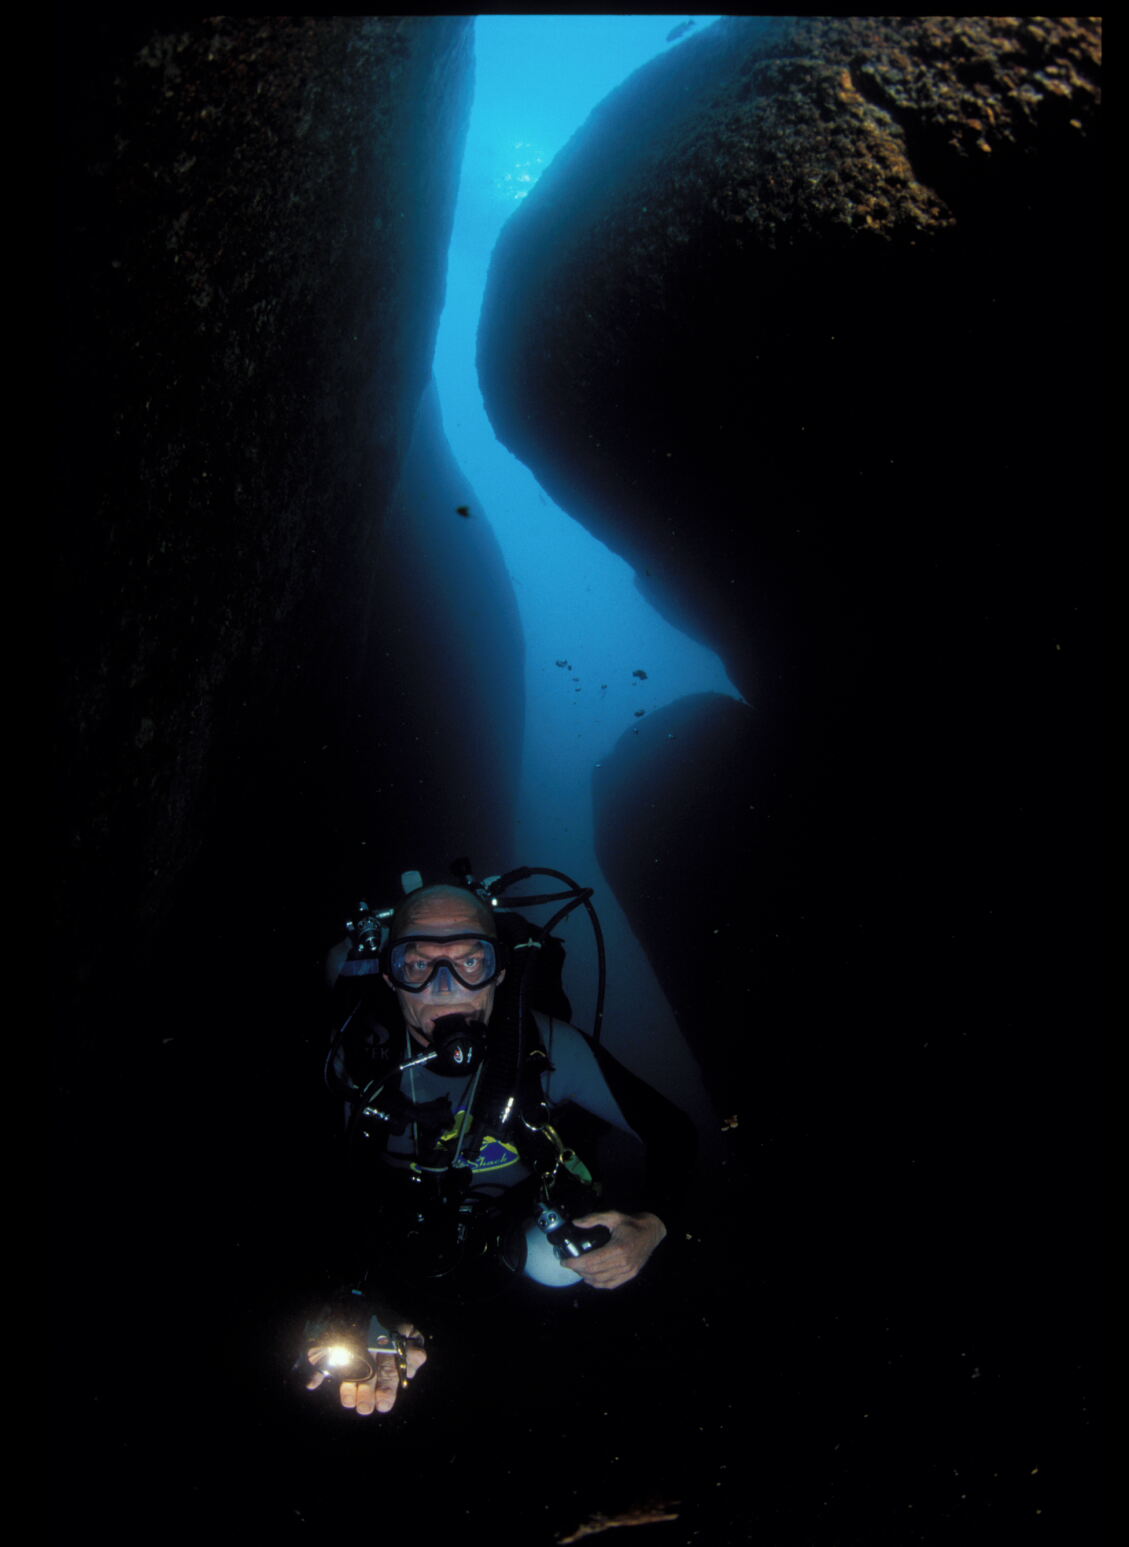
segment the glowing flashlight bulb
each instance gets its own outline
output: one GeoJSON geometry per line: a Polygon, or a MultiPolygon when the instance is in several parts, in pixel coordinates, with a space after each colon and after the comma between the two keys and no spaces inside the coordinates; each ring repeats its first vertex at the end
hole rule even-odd
{"type": "Polygon", "coordinates": [[[354,1356],[350,1350],[342,1346],[333,1346],[327,1352],[327,1364],[334,1369],[345,1367],[353,1361],[354,1356]]]}

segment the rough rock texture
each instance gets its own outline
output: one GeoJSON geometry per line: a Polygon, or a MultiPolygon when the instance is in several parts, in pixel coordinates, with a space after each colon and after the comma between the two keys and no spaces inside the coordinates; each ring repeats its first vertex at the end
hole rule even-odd
{"type": "MultiPolygon", "coordinates": [[[[804,902],[773,910],[802,956],[844,950],[861,992],[886,979],[890,1004],[936,977],[951,1012],[977,992],[995,939],[1000,984],[1021,978],[1043,1023],[1067,1009],[1083,956],[1036,992],[1043,952],[1086,951],[1087,927],[1073,899],[1089,895],[1095,736],[1099,473],[1093,453],[1101,375],[1088,295],[1097,262],[1097,23],[1000,18],[801,19],[774,23],[729,18],[649,64],[599,107],[504,230],[493,264],[478,358],[495,427],[561,505],[634,563],[643,589],[676,621],[717,647],[755,716],[758,756],[747,767],[748,797],[806,853],[804,902]],[[935,951],[977,909],[986,955],[941,973],[935,951]],[[876,933],[860,956],[836,935],[845,914],[876,933]],[[877,942],[890,930],[900,943],[889,961],[877,942]]],[[[656,965],[673,951],[684,914],[672,893],[647,944],[656,965]]],[[[723,855],[731,819],[723,802],[715,815],[723,855]]],[[[606,828],[607,848],[618,847],[623,823],[606,828]]],[[[829,1014],[831,988],[810,1013],[829,1014]]]]}
{"type": "Polygon", "coordinates": [[[961,564],[987,517],[1006,532],[1026,494],[1020,448],[1066,438],[1075,423],[1037,387],[1062,369],[1084,388],[1089,319],[1078,289],[1092,273],[1097,34],[1095,23],[993,18],[808,18],[778,23],[732,17],[652,62],[597,108],[504,230],[494,258],[479,342],[480,373],[494,427],[564,507],[635,565],[643,588],[675,621],[718,647],[745,696],[765,709],[778,695],[838,695],[864,641],[857,628],[837,663],[808,658],[821,616],[872,608],[866,575],[896,547],[912,569],[916,541],[932,555],[934,522],[961,564]],[[968,478],[985,475],[974,510],[967,507],[968,478]]]}
{"type": "Polygon", "coordinates": [[[278,1411],[274,1365],[300,1334],[269,1319],[323,1259],[309,1223],[327,1184],[320,1076],[327,1026],[320,958],[363,891],[389,898],[400,863],[439,867],[475,842],[457,829],[473,806],[476,836],[506,859],[521,726],[520,643],[505,571],[484,532],[475,533],[463,572],[437,583],[410,534],[387,535],[404,469],[421,518],[459,530],[457,476],[431,434],[432,485],[408,456],[430,372],[472,75],[471,19],[394,17],[145,19],[74,12],[60,22],[58,261],[58,521],[53,530],[58,697],[54,744],[61,851],[53,870],[50,980],[61,1010],[55,1038],[59,1320],[129,1339],[149,1374],[72,1339],[75,1408],[87,1435],[66,1502],[119,1519],[126,1539],[171,1498],[264,1495],[221,1456],[250,1455],[225,1429],[246,1423],[246,1405],[278,1411]],[[426,854],[391,852],[418,827],[422,753],[434,751],[435,692],[406,692],[403,612],[410,607],[441,663],[442,692],[482,734],[460,734],[459,777],[428,784],[426,854]],[[232,1401],[213,1378],[218,1367],[245,1372],[258,1394],[232,1401]],[[124,1456],[132,1478],[128,1498],[112,1498],[124,1456]],[[213,1462],[198,1459],[197,1437],[207,1432],[213,1462]]]}
{"type": "Polygon", "coordinates": [[[1102,836],[1099,825],[1100,329],[1091,303],[1098,270],[1097,23],[1084,19],[912,18],[725,20],[648,65],[601,105],[508,224],[495,256],[478,352],[487,405],[498,432],[559,504],[635,565],[641,587],[671,619],[716,647],[749,705],[678,704],[628,733],[595,778],[599,857],[730,1117],[738,1211],[798,1297],[842,1294],[858,1306],[893,1305],[992,1351],[1027,1444],[1067,1423],[1085,1431],[1084,1350],[1059,1344],[1035,1374],[1026,1355],[1049,1318],[1081,1327],[1092,1266],[1092,1133],[1102,836]],[[1040,1252],[1064,1267],[1030,1297],[1030,1264],[1040,1252]]]}
{"type": "Polygon", "coordinates": [[[79,989],[120,979],[122,953],[144,960],[178,913],[213,912],[216,940],[250,929],[268,905],[275,939],[289,917],[300,939],[335,882],[365,864],[363,798],[381,772],[356,746],[356,718],[378,712],[361,670],[388,577],[376,554],[429,373],[471,80],[471,38],[467,18],[201,18],[175,25],[71,18],[61,37],[60,347],[65,372],[57,457],[64,484],[57,613],[63,689],[56,755],[65,828],[61,897],[79,989]]]}

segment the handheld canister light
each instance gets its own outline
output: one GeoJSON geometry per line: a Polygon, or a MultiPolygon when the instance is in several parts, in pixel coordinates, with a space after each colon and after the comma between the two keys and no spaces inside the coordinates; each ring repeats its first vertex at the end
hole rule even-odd
{"type": "Polygon", "coordinates": [[[372,1364],[367,1356],[367,1350],[363,1352],[357,1348],[343,1343],[335,1343],[327,1349],[320,1367],[327,1377],[341,1381],[363,1382],[371,1379],[375,1372],[372,1364]]]}
{"type": "Polygon", "coordinates": [[[610,1240],[611,1232],[606,1226],[600,1225],[583,1228],[573,1224],[564,1212],[547,1205],[542,1210],[537,1221],[537,1226],[544,1234],[562,1264],[600,1248],[610,1240]]]}
{"type": "Polygon", "coordinates": [[[322,1310],[317,1319],[307,1325],[306,1336],[308,1350],[319,1348],[323,1350],[314,1364],[326,1379],[341,1382],[364,1382],[372,1379],[376,1372],[375,1360],[378,1353],[386,1352],[380,1346],[382,1341],[387,1344],[386,1354],[394,1355],[401,1364],[403,1339],[385,1327],[361,1291],[353,1290],[322,1310]]]}

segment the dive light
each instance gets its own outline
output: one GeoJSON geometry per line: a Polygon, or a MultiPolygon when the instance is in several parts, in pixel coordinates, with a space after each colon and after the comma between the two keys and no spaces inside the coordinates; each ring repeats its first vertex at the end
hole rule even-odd
{"type": "Polygon", "coordinates": [[[601,1225],[583,1228],[576,1225],[558,1209],[545,1207],[536,1222],[557,1254],[557,1259],[563,1263],[604,1246],[611,1239],[611,1233],[607,1226],[601,1225]]]}
{"type": "Polygon", "coordinates": [[[322,1348],[314,1367],[327,1379],[342,1382],[364,1382],[372,1379],[376,1373],[375,1359],[379,1354],[395,1355],[398,1365],[402,1361],[404,1338],[385,1326],[361,1290],[353,1289],[323,1308],[318,1317],[306,1326],[307,1349],[322,1348]],[[386,1350],[378,1347],[382,1339],[388,1344],[386,1350]]]}

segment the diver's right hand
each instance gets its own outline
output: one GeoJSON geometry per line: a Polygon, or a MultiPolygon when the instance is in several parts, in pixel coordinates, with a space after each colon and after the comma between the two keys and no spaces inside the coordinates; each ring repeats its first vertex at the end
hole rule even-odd
{"type": "MultiPolygon", "coordinates": [[[[400,1383],[397,1360],[390,1339],[382,1336],[370,1354],[374,1356],[375,1374],[367,1381],[341,1381],[340,1386],[340,1400],[343,1407],[354,1410],[361,1416],[369,1416],[374,1412],[387,1413],[394,1406],[400,1391],[400,1383]]],[[[405,1378],[410,1382],[426,1361],[423,1335],[408,1322],[402,1320],[394,1327],[407,1341],[405,1378]]],[[[307,1390],[316,1390],[328,1377],[327,1373],[317,1367],[329,1350],[328,1345],[315,1345],[308,1350],[308,1359],[315,1369],[307,1384],[307,1390]]]]}

